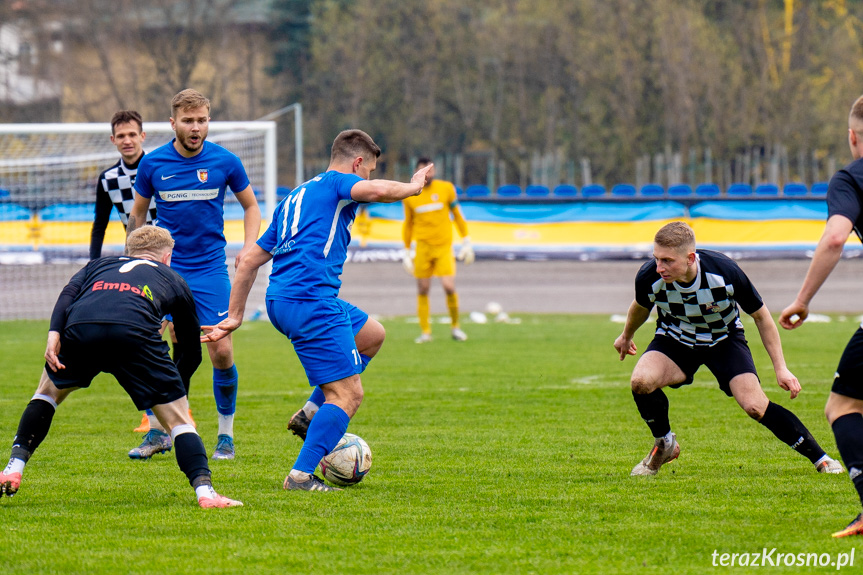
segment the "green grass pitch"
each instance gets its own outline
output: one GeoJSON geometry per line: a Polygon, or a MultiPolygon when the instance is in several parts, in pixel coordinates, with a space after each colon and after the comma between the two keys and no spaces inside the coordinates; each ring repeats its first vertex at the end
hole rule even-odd
{"type": "MultiPolygon", "coordinates": [[[[348,430],[365,438],[375,455],[372,470],[363,483],[336,494],[283,492],[280,485],[300,449],[300,441],[284,429],[289,418],[310,392],[291,346],[266,322],[247,323],[235,336],[236,360],[241,376],[236,424],[238,459],[211,463],[216,489],[245,503],[240,509],[200,510],[171,452],[141,463],[125,456],[141,437],[131,431],[140,417],[113,377],[101,375],[89,390],[76,392],[60,407],[49,435],[28,465],[19,495],[0,501],[0,562],[9,573],[698,573],[714,570],[712,552],[751,553],[774,548],[780,553],[848,554],[863,538],[831,539],[860,509],[848,475],[826,477],[744,414],[703,369],[690,387],[669,391],[672,424],[682,447],[681,457],[652,478],[631,478],[629,472],[653,443],[631,400],[628,380],[635,358],[620,363],[611,344],[622,328],[604,316],[523,316],[521,325],[465,325],[471,339],[461,344],[448,340],[446,327],[435,325],[435,342],[420,347],[412,342],[418,328],[401,318],[384,321],[389,338],[363,377],[367,397],[348,430]]],[[[832,456],[839,456],[822,412],[839,354],[856,326],[850,319],[782,333],[788,364],[805,388],[793,402],[778,387],[753,323],[746,326],[767,396],[795,411],[832,456]]],[[[0,323],[0,455],[4,464],[22,411],[37,386],[47,322],[0,323]]],[[[207,360],[192,383],[191,404],[205,445],[211,453],[217,429],[207,360]]],[[[640,350],[647,346],[652,330],[648,324],[637,335],[640,350]]],[[[769,572],[802,571],[800,567],[776,566],[769,572]]],[[[854,568],[863,563],[863,550],[857,549],[854,568]]]]}

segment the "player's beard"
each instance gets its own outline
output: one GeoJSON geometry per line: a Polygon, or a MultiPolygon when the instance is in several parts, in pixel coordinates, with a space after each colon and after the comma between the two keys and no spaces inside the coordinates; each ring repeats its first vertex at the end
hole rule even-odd
{"type": "Polygon", "coordinates": [[[178,135],[178,140],[181,146],[188,152],[196,152],[200,150],[208,134],[208,131],[201,131],[198,135],[198,140],[194,143],[190,143],[191,134],[178,135]]]}

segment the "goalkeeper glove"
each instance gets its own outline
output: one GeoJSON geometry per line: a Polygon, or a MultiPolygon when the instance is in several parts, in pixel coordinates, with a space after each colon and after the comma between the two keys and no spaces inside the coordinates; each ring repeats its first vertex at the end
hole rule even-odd
{"type": "Polygon", "coordinates": [[[404,248],[401,254],[403,267],[406,273],[413,275],[414,271],[414,266],[413,259],[410,248],[404,248]]]}
{"type": "Polygon", "coordinates": [[[473,263],[475,259],[475,253],[473,248],[469,237],[465,236],[462,240],[462,244],[460,249],[457,255],[457,259],[467,265],[473,263]]]}

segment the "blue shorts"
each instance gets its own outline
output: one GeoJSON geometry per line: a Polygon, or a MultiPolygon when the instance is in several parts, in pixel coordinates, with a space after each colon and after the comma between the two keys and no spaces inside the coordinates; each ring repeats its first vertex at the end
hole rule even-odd
{"type": "Polygon", "coordinates": [[[363,366],[354,338],[368,320],[368,314],[338,297],[320,300],[266,300],[267,312],[272,323],[279,331],[290,339],[305,371],[310,385],[315,386],[324,384],[362,373],[363,366]]]}
{"type": "Polygon", "coordinates": [[[201,268],[187,268],[180,266],[176,266],[172,263],[171,267],[183,277],[193,294],[199,320],[202,325],[215,325],[226,318],[229,306],[231,286],[226,264],[201,268]]]}

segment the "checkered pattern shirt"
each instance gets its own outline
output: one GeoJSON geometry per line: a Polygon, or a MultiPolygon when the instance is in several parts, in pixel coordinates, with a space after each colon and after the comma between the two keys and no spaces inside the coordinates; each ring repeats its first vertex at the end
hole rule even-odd
{"type": "MultiPolygon", "coordinates": [[[[102,192],[106,193],[113,204],[124,227],[128,226],[128,215],[131,211],[134,204],[134,197],[133,188],[137,172],[137,164],[133,168],[127,167],[121,159],[113,166],[102,173],[99,180],[100,184],[97,193],[102,192]]],[[[151,198],[150,206],[147,216],[147,223],[151,223],[156,217],[156,210],[155,199],[151,198]]]]}
{"type": "Polygon", "coordinates": [[[764,305],[762,299],[746,275],[734,261],[721,253],[707,250],[697,250],[697,276],[691,285],[683,286],[676,282],[666,283],[656,271],[656,264],[652,261],[645,263],[636,276],[636,303],[648,309],[659,308],[655,335],[666,335],[689,347],[709,347],[727,338],[730,332],[743,329],[737,304],[748,314],[754,313],[764,305]]]}
{"type": "MultiPolygon", "coordinates": [[[[96,188],[95,216],[91,232],[90,259],[95,259],[101,257],[102,246],[112,207],[116,209],[124,228],[128,226],[128,215],[134,204],[134,193],[133,188],[140,160],[131,166],[126,165],[121,158],[117,163],[100,174],[96,188]]],[[[146,223],[152,223],[156,218],[156,201],[152,197],[146,217],[146,223]]]]}

